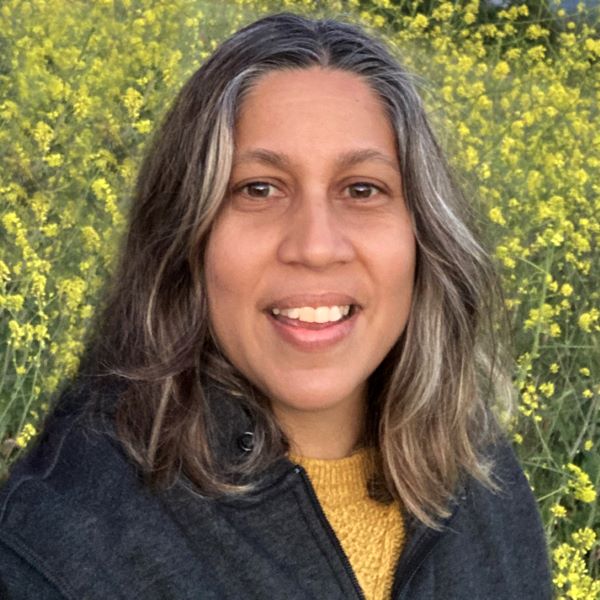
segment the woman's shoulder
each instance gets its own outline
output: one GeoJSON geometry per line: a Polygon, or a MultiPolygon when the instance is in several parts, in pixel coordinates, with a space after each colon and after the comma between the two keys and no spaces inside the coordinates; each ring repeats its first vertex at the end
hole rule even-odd
{"type": "Polygon", "coordinates": [[[534,504],[535,500],[521,461],[517,454],[513,445],[509,440],[506,433],[498,430],[497,434],[488,444],[483,452],[484,456],[490,460],[492,481],[497,485],[497,489],[493,490],[474,479],[471,480],[467,490],[471,499],[478,498],[482,501],[497,502],[520,502],[525,500],[529,504],[534,504]]]}
{"type": "Polygon", "coordinates": [[[497,542],[510,538],[511,528],[518,532],[517,537],[527,535],[520,529],[526,527],[538,538],[541,531],[541,523],[536,500],[520,459],[506,434],[498,430],[494,438],[489,441],[482,452],[483,459],[489,461],[490,479],[495,485],[495,489],[470,476],[462,487],[454,522],[465,520],[473,526],[485,527],[487,531],[495,531],[498,536],[497,542]]]}
{"type": "MultiPolygon", "coordinates": [[[[53,410],[46,419],[42,431],[26,454],[13,465],[8,478],[0,488],[0,525],[5,523],[10,509],[19,505],[19,500],[39,490],[45,490],[44,503],[46,509],[52,508],[48,501],[54,493],[63,497],[61,505],[65,509],[64,499],[68,497],[82,500],[95,494],[97,489],[111,481],[114,487],[115,481],[114,472],[123,472],[133,476],[134,471],[121,450],[115,435],[109,415],[88,410],[87,398],[98,391],[88,386],[75,386],[66,390],[60,397],[53,410]]],[[[104,389],[101,394],[107,399],[118,391],[104,389]]],[[[120,483],[128,480],[120,477],[120,483]]]]}
{"type": "Polygon", "coordinates": [[[448,531],[436,551],[436,558],[439,568],[444,574],[449,597],[454,597],[454,588],[489,589],[490,597],[512,597],[546,599],[551,597],[551,580],[549,555],[543,526],[536,499],[522,465],[512,445],[505,436],[501,436],[493,443],[488,446],[487,453],[493,462],[492,477],[497,486],[497,490],[491,490],[474,479],[470,479],[448,531]],[[460,570],[455,560],[456,555],[462,557],[460,570]]]}
{"type": "Polygon", "coordinates": [[[0,588],[11,585],[10,578],[21,577],[21,583],[38,581],[46,584],[35,597],[57,597],[50,590],[61,590],[66,597],[71,597],[67,584],[60,581],[61,565],[66,563],[66,557],[78,556],[82,564],[94,565],[112,538],[121,534],[123,526],[141,509],[148,510],[149,498],[132,463],[128,460],[111,431],[110,421],[97,415],[95,419],[84,410],[85,400],[81,394],[91,393],[89,389],[70,389],[62,395],[54,410],[47,418],[42,432],[26,455],[16,463],[0,489],[0,588]]]}
{"type": "Polygon", "coordinates": [[[91,393],[88,387],[70,391],[61,398],[31,450],[16,464],[0,489],[0,596],[11,598],[99,598],[120,597],[120,588],[125,585],[136,587],[137,583],[121,581],[126,573],[118,568],[121,561],[129,561],[140,569],[140,582],[160,571],[160,562],[152,545],[149,523],[154,523],[159,531],[164,520],[164,509],[158,497],[144,483],[138,470],[122,449],[112,429],[110,418],[103,414],[91,414],[83,409],[88,401],[83,395],[91,393]],[[147,565],[152,565],[153,573],[146,573],[147,565]],[[135,559],[141,554],[149,560],[135,559]]]}

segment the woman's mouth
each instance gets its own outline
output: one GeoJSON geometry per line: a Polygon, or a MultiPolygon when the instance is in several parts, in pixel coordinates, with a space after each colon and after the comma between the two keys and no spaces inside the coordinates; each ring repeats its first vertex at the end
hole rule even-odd
{"type": "Polygon", "coordinates": [[[360,312],[358,305],[336,305],[328,307],[301,307],[289,309],[272,309],[267,311],[267,315],[276,332],[281,339],[302,351],[314,351],[328,349],[345,339],[352,331],[360,312]]]}
{"type": "Polygon", "coordinates": [[[357,305],[351,304],[352,305],[312,307],[304,307],[285,309],[271,308],[271,314],[276,320],[292,327],[299,327],[311,330],[321,330],[350,319],[359,307],[357,305]]]}

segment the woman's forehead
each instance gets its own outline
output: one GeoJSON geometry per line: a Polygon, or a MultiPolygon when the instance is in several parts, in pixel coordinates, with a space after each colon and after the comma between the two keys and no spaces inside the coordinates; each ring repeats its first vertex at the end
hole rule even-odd
{"type": "Polygon", "coordinates": [[[269,72],[260,78],[243,101],[235,127],[236,162],[253,159],[283,162],[300,153],[340,155],[339,160],[351,161],[356,159],[356,153],[362,153],[361,159],[375,157],[395,161],[396,147],[394,130],[386,110],[378,96],[362,77],[346,71],[314,67],[309,69],[278,71],[269,72]]]}
{"type": "Polygon", "coordinates": [[[309,92],[316,94],[323,99],[339,100],[341,98],[351,98],[358,102],[363,102],[367,99],[371,102],[381,103],[378,95],[365,78],[351,71],[315,65],[310,67],[291,69],[276,69],[268,71],[257,77],[246,92],[240,104],[239,111],[241,113],[248,109],[248,105],[253,106],[252,99],[259,95],[261,104],[267,100],[289,95],[301,100],[304,93],[309,92]]]}

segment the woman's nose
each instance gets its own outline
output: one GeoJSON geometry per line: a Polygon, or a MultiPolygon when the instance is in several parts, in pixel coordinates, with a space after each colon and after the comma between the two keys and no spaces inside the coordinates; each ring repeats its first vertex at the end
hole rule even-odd
{"type": "Polygon", "coordinates": [[[325,195],[309,198],[298,199],[297,208],[290,213],[285,228],[284,234],[278,249],[278,259],[285,263],[301,264],[314,269],[322,269],[337,263],[343,263],[351,261],[354,256],[354,247],[352,241],[340,215],[325,195]]]}

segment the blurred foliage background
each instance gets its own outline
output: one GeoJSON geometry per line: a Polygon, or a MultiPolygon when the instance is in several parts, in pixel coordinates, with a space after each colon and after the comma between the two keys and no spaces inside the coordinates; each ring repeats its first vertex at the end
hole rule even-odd
{"type": "Polygon", "coordinates": [[[521,3],[423,0],[232,0],[224,3],[197,0],[3,1],[0,10],[0,478],[36,435],[54,395],[76,370],[87,328],[122,234],[135,176],[147,139],[183,82],[227,35],[263,14],[284,10],[350,20],[385,38],[402,62],[413,71],[440,138],[476,210],[481,227],[502,273],[513,338],[515,389],[519,395],[519,411],[509,427],[540,508],[552,556],[558,598],[600,598],[599,516],[596,495],[600,479],[599,429],[600,291],[598,244],[600,236],[600,22],[597,4],[561,5],[538,0],[521,3]]]}

